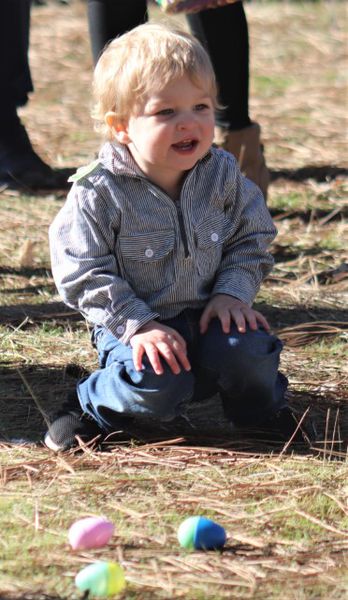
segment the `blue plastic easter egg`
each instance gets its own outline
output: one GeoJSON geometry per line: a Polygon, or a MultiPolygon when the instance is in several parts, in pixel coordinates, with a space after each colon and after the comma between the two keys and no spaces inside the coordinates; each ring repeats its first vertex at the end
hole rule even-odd
{"type": "Polygon", "coordinates": [[[196,549],[206,550],[222,548],[226,541],[226,533],[224,528],[208,518],[200,516],[194,516],[188,518],[180,524],[178,531],[178,539],[181,546],[188,549],[196,549]]]}
{"type": "Polygon", "coordinates": [[[76,585],[80,591],[88,592],[93,595],[101,597],[104,596],[110,596],[119,593],[124,589],[126,584],[124,572],[122,568],[119,564],[112,562],[97,562],[87,566],[76,575],[75,582],[76,585]]]}

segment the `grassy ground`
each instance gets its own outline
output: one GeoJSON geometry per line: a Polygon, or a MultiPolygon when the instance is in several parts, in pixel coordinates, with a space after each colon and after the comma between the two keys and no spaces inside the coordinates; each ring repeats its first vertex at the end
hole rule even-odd
{"type": "MultiPolygon", "coordinates": [[[[89,331],[83,319],[59,303],[50,272],[46,229],[63,202],[63,194],[39,196],[0,192],[0,334],[1,338],[0,441],[0,600],[74,600],[82,596],[75,591],[73,579],[79,569],[96,559],[118,560],[124,567],[128,584],[122,600],[239,598],[301,600],[344,599],[348,592],[348,515],[347,272],[347,161],[345,28],[346,16],[344,3],[247,4],[252,50],[251,115],[262,124],[267,160],[272,172],[269,206],[280,232],[272,248],[277,263],[256,301],[286,344],[281,367],[290,380],[289,402],[300,418],[308,410],[317,422],[319,437],[315,445],[300,453],[287,448],[257,447],[236,435],[223,418],[218,398],[190,410],[195,429],[157,429],[150,423],[133,438],[97,454],[86,447],[82,452],[54,457],[38,443],[52,414],[81,374],[96,367],[96,357],[89,343],[89,331]],[[183,518],[194,513],[212,517],[225,527],[229,538],[224,552],[190,553],[179,549],[175,532],[183,518]],[[67,545],[67,529],[76,518],[91,515],[105,515],[116,524],[116,533],[108,547],[100,551],[72,552],[67,545]]],[[[92,160],[99,143],[90,126],[88,90],[91,68],[84,3],[77,0],[68,7],[53,3],[33,10],[31,57],[36,93],[22,113],[34,144],[49,162],[58,166],[80,165],[92,160]]]]}

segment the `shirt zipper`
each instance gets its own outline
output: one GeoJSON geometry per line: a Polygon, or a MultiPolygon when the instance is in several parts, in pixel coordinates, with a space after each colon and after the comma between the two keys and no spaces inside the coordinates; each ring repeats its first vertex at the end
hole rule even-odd
{"type": "MultiPolygon", "coordinates": [[[[175,202],[159,188],[148,182],[150,188],[156,197],[162,197],[167,202],[169,201],[171,205],[173,205],[176,210],[179,226],[180,232],[180,236],[183,244],[184,250],[184,255],[185,259],[189,258],[190,254],[184,219],[181,209],[181,205],[180,200],[177,202],[175,202]]],[[[145,182],[147,180],[144,178],[145,182]]]]}
{"type": "Polygon", "coordinates": [[[179,225],[181,237],[184,248],[184,255],[186,260],[189,256],[190,254],[189,252],[187,236],[185,227],[184,220],[181,208],[181,205],[180,200],[179,202],[175,204],[177,211],[179,225]]]}

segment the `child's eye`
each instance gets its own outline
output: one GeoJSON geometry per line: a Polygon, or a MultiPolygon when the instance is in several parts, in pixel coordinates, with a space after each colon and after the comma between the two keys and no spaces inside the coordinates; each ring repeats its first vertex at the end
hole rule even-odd
{"type": "Polygon", "coordinates": [[[166,116],[170,115],[174,113],[174,110],[170,108],[165,108],[167,109],[163,109],[157,112],[156,111],[156,116],[166,116]]]}
{"type": "Polygon", "coordinates": [[[210,108],[208,104],[202,103],[200,104],[195,105],[195,110],[198,111],[202,111],[210,108]]]}

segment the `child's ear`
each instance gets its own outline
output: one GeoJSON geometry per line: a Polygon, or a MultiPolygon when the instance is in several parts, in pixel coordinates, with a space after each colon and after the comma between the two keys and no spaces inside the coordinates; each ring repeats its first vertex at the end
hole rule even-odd
{"type": "Polygon", "coordinates": [[[128,129],[127,125],[117,120],[117,115],[113,112],[108,112],[105,116],[105,122],[109,128],[113,133],[117,141],[122,144],[127,144],[131,141],[128,135],[128,129]]]}

